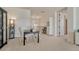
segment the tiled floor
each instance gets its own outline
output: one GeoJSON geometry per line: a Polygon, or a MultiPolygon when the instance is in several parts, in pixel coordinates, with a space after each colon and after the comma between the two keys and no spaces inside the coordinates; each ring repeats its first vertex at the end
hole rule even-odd
{"type": "Polygon", "coordinates": [[[64,37],[55,37],[42,34],[41,36],[40,34],[40,41],[39,45],[36,41],[36,39],[34,40],[30,40],[32,39],[28,40],[28,43],[27,41],[25,46],[23,46],[23,42],[21,38],[19,39],[20,38],[17,39],[9,40],[7,45],[2,48],[1,51],[74,51],[79,50],[79,46],[76,46],[68,43],[62,38],[64,37]]]}

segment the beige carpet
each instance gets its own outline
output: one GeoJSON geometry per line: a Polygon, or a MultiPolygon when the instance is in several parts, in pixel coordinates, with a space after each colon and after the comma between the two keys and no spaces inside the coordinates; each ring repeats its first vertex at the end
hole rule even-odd
{"type": "Polygon", "coordinates": [[[23,42],[22,38],[12,39],[14,40],[9,40],[7,45],[2,48],[1,51],[71,51],[76,50],[74,51],[79,50],[79,47],[68,43],[68,42],[65,41],[63,37],[55,37],[42,34],[40,36],[40,41],[41,42],[37,43],[37,39],[28,39],[28,41],[27,41],[25,46],[23,46],[23,42]]]}

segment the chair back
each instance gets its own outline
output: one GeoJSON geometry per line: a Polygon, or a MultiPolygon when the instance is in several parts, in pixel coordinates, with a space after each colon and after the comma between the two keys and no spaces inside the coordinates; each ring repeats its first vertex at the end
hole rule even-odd
{"type": "Polygon", "coordinates": [[[20,26],[19,29],[20,36],[22,36],[22,28],[20,26]]]}

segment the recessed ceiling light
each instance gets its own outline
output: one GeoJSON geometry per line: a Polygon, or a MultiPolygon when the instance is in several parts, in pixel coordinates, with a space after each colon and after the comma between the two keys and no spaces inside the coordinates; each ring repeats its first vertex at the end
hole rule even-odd
{"type": "Polygon", "coordinates": [[[45,11],[41,11],[41,13],[45,13],[45,11]]]}

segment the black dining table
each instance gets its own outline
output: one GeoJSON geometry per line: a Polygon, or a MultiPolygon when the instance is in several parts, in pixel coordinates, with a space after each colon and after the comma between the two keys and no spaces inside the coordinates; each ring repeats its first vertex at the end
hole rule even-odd
{"type": "Polygon", "coordinates": [[[23,34],[23,45],[25,45],[25,40],[27,39],[26,35],[29,34],[35,34],[33,35],[37,34],[38,38],[37,39],[37,43],[39,43],[39,31],[31,32],[24,31],[23,34]]]}

